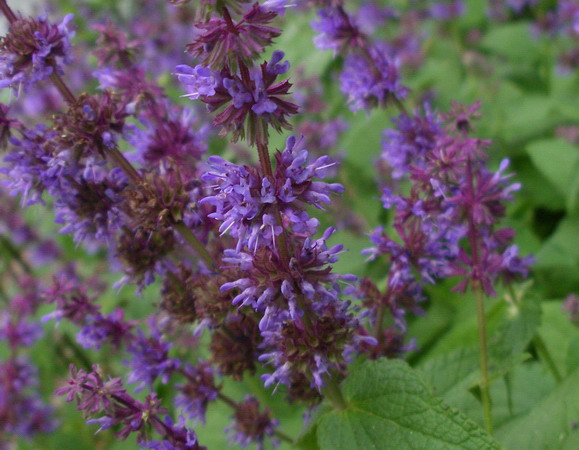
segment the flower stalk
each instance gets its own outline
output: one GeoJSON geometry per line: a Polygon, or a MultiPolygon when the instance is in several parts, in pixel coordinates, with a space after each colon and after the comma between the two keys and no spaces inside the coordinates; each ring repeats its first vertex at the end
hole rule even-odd
{"type": "Polygon", "coordinates": [[[481,396],[485,426],[487,431],[491,436],[493,433],[492,408],[490,393],[489,364],[487,334],[483,292],[481,288],[475,288],[478,330],[480,357],[481,382],[480,386],[481,392],[481,396]]]}

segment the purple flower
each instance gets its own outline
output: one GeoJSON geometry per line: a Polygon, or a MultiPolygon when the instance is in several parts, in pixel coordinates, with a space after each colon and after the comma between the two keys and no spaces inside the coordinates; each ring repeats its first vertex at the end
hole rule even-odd
{"type": "Polygon", "coordinates": [[[210,128],[209,124],[204,124],[193,110],[171,107],[167,101],[160,101],[152,104],[138,115],[143,127],[133,127],[125,133],[127,139],[135,148],[138,154],[137,159],[143,166],[154,168],[162,164],[166,165],[170,162],[179,167],[179,171],[190,176],[195,176],[199,161],[206,151],[210,128]]]}
{"type": "Polygon", "coordinates": [[[202,361],[195,366],[186,365],[183,372],[187,379],[186,383],[181,385],[177,386],[179,393],[175,398],[175,406],[182,408],[183,412],[188,418],[197,420],[205,424],[205,415],[208,404],[217,398],[219,391],[215,385],[213,371],[211,365],[202,361]]]}
{"type": "Polygon", "coordinates": [[[297,0],[265,0],[261,5],[262,8],[268,11],[271,11],[283,16],[285,13],[286,8],[289,8],[297,5],[297,0]]]}
{"type": "Polygon", "coordinates": [[[219,74],[204,66],[198,65],[193,68],[187,65],[177,65],[175,74],[188,93],[182,96],[187,97],[193,100],[203,96],[211,96],[215,95],[215,90],[221,82],[219,74]]]}
{"type": "Polygon", "coordinates": [[[56,395],[66,395],[67,403],[75,399],[79,409],[84,410],[89,416],[99,413],[106,413],[99,418],[88,420],[87,423],[100,425],[99,431],[118,425],[122,425],[121,430],[115,436],[125,440],[131,433],[138,432],[137,441],[146,448],[200,449],[194,432],[185,427],[184,419],[180,418],[179,424],[174,424],[168,416],[163,421],[158,415],[166,413],[166,409],[161,406],[161,402],[156,394],[149,394],[145,399],[144,403],[137,400],[127,393],[123,386],[120,378],[109,379],[106,383],[102,378],[100,368],[95,365],[92,372],[88,373],[83,370],[77,370],[72,364],[70,370],[71,376],[66,385],[56,391],[56,395]],[[150,439],[150,426],[165,439],[161,441],[154,441],[149,447],[147,443],[150,439]]]}
{"type": "Polygon", "coordinates": [[[267,409],[260,413],[258,400],[250,396],[246,396],[245,400],[237,404],[233,419],[233,423],[224,430],[229,433],[228,439],[232,442],[243,447],[255,444],[259,450],[263,450],[266,437],[270,438],[274,446],[280,445],[275,438],[275,430],[279,423],[277,420],[271,418],[269,410],[267,409]]]}
{"type": "Polygon", "coordinates": [[[0,87],[6,87],[11,86],[17,88],[18,84],[23,84],[26,90],[33,84],[47,78],[54,72],[61,74],[63,65],[71,62],[72,57],[70,39],[75,33],[67,28],[73,17],[70,13],[57,25],[49,23],[46,18],[42,16],[36,19],[32,18],[20,18],[10,25],[9,32],[2,40],[0,44],[0,87]]]}
{"type": "Polygon", "coordinates": [[[76,275],[73,270],[65,270],[53,276],[53,284],[44,292],[44,296],[47,302],[56,304],[56,310],[48,315],[44,316],[43,321],[54,319],[58,321],[64,318],[78,325],[84,325],[87,318],[91,318],[98,314],[100,306],[94,303],[95,296],[89,296],[87,287],[76,275]]]}
{"type": "Polygon", "coordinates": [[[223,233],[228,232],[238,240],[237,251],[245,245],[251,250],[256,249],[261,242],[270,246],[274,245],[274,238],[283,230],[276,224],[275,207],[279,207],[284,220],[291,224],[296,232],[314,233],[319,222],[309,217],[301,205],[310,204],[320,209],[326,204],[330,203],[330,194],[342,192],[343,186],[312,180],[316,178],[323,178],[334,164],[327,156],[323,156],[308,164],[308,151],[303,148],[303,137],[297,140],[293,137],[288,137],[285,150],[276,154],[277,165],[272,179],[265,177],[255,168],[235,165],[215,156],[209,158],[213,170],[204,174],[201,178],[216,190],[216,194],[205,198],[200,202],[212,204],[217,210],[208,216],[223,222],[218,230],[223,233]]]}
{"type": "Polygon", "coordinates": [[[7,179],[4,183],[11,195],[20,195],[22,199],[22,204],[26,206],[36,203],[42,202],[42,194],[47,190],[51,191],[60,189],[60,177],[66,175],[66,159],[54,157],[51,146],[49,142],[55,137],[55,133],[47,131],[43,126],[39,125],[32,130],[23,130],[21,138],[10,138],[9,142],[15,150],[4,158],[6,165],[0,172],[6,174],[7,179]]]}
{"type": "Polygon", "coordinates": [[[333,49],[335,54],[343,48],[362,45],[362,37],[356,25],[341,7],[332,8],[332,6],[318,11],[318,20],[311,23],[312,28],[320,34],[314,38],[314,42],[317,48],[322,49],[333,49]]]}
{"type": "Polygon", "coordinates": [[[136,390],[140,391],[146,387],[151,387],[156,379],[160,378],[163,383],[166,384],[174,371],[178,369],[180,365],[180,361],[169,357],[169,349],[173,346],[162,338],[161,333],[152,321],[148,321],[151,328],[151,336],[147,338],[141,330],[137,330],[137,334],[126,350],[131,354],[132,360],[124,362],[131,370],[128,375],[127,383],[139,383],[136,390]]]}
{"type": "Polygon", "coordinates": [[[341,89],[343,93],[347,95],[351,110],[356,111],[360,109],[368,110],[378,105],[383,105],[394,99],[400,100],[406,96],[408,89],[401,85],[397,67],[376,49],[370,49],[367,55],[351,54],[346,57],[344,64],[344,69],[340,77],[341,89]]]}
{"type": "Polygon", "coordinates": [[[226,251],[225,264],[242,269],[243,277],[225,284],[221,287],[222,291],[236,290],[232,303],[240,308],[251,307],[261,315],[259,328],[263,341],[261,347],[262,353],[259,359],[272,365],[275,371],[262,376],[266,386],[282,383],[296,390],[295,395],[300,391],[311,399],[311,392],[307,395],[307,390],[312,387],[320,389],[324,385],[323,376],[329,369],[339,369],[344,362],[343,356],[353,344],[354,331],[359,325],[351,312],[349,302],[340,299],[341,293],[348,294],[353,291],[348,284],[356,280],[355,276],[332,273],[330,265],[336,262],[344,246],[338,244],[329,248],[326,243],[334,230],[330,228],[318,239],[304,238],[297,234],[290,235],[290,248],[294,249],[290,256],[289,267],[282,265],[272,248],[260,246],[252,253],[226,251]]]}
{"type": "MultiPolygon", "coordinates": [[[[461,0],[452,0],[445,2],[437,2],[433,4],[430,8],[430,13],[434,19],[443,20],[451,20],[459,17],[463,15],[466,8],[464,2],[461,0]]],[[[527,0],[521,0],[524,1],[529,1],[527,0]]]]}
{"type": "Polygon", "coordinates": [[[136,322],[132,321],[125,321],[123,317],[123,310],[118,308],[112,313],[105,316],[98,313],[93,316],[88,317],[87,323],[77,335],[77,342],[85,348],[89,348],[100,349],[103,344],[108,341],[117,349],[124,343],[128,343],[132,337],[131,330],[136,322]]]}
{"type": "Polygon", "coordinates": [[[381,156],[393,169],[392,177],[396,180],[408,175],[410,164],[420,167],[424,166],[426,155],[435,147],[437,138],[442,135],[441,122],[439,118],[433,113],[428,105],[424,105],[424,115],[417,110],[412,118],[403,114],[398,118],[392,120],[396,128],[384,131],[384,138],[382,142],[383,151],[381,156]]]}
{"type": "Polygon", "coordinates": [[[101,368],[97,365],[93,365],[93,371],[88,373],[82,369],[77,370],[72,363],[70,366],[70,379],[68,379],[66,385],[54,391],[58,395],[66,395],[66,401],[70,402],[75,399],[80,410],[86,410],[88,414],[94,414],[111,408],[115,397],[119,398],[125,396],[126,392],[122,385],[122,380],[118,378],[111,379],[104,381],[101,375],[101,368]]]}
{"type": "Polygon", "coordinates": [[[28,321],[23,318],[17,319],[15,318],[11,319],[7,311],[0,314],[0,340],[6,340],[11,349],[15,350],[19,347],[29,347],[36,341],[42,337],[43,333],[42,327],[38,323],[28,321]]]}
{"type": "MultiPolygon", "coordinates": [[[[264,62],[259,66],[248,68],[244,63],[240,67],[238,74],[227,67],[223,68],[219,74],[201,71],[211,77],[212,89],[201,91],[194,87],[192,92],[197,93],[190,98],[199,98],[208,105],[209,112],[221,111],[215,115],[213,125],[223,127],[224,130],[233,131],[233,141],[246,137],[252,146],[257,142],[264,143],[268,140],[268,126],[272,126],[277,131],[291,128],[286,117],[297,113],[299,107],[284,99],[292,85],[287,80],[276,82],[277,77],[285,73],[289,68],[289,62],[280,63],[285,53],[275,50],[270,61],[264,62]]],[[[193,71],[179,66],[181,71],[176,74],[188,91],[193,86],[197,86],[201,82],[197,73],[191,79],[183,75],[183,71],[193,71]]]]}
{"type": "Polygon", "coordinates": [[[223,18],[212,18],[208,22],[196,25],[200,32],[194,41],[186,46],[188,52],[200,59],[202,65],[217,70],[221,69],[227,64],[231,68],[235,68],[240,63],[249,64],[263,52],[264,48],[272,43],[272,39],[280,35],[280,30],[268,25],[277,15],[273,10],[261,7],[259,3],[256,3],[251,7],[236,24],[231,17],[226,7],[222,9],[223,18]]]}

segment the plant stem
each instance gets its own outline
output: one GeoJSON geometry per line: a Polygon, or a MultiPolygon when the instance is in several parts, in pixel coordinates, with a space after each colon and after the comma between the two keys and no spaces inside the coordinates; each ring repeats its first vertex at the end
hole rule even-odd
{"type": "Polygon", "coordinates": [[[4,0],[0,0],[0,8],[10,24],[12,24],[18,20],[18,17],[16,15],[8,5],[6,1],[4,0]]]}
{"type": "Polygon", "coordinates": [[[115,162],[135,184],[139,185],[143,180],[141,175],[132,165],[125,157],[115,145],[114,147],[106,151],[115,162]]]}
{"type": "Polygon", "coordinates": [[[543,359],[556,381],[559,384],[563,379],[554,361],[551,356],[549,351],[540,335],[537,333],[533,338],[532,342],[534,345],[540,358],[543,359]]]}
{"type": "Polygon", "coordinates": [[[347,408],[347,403],[343,395],[339,386],[336,382],[334,378],[330,374],[325,378],[326,386],[323,391],[326,396],[337,410],[343,410],[347,408]]]}
{"type": "Polygon", "coordinates": [[[175,229],[186,241],[197,253],[207,266],[209,268],[216,270],[218,266],[213,258],[209,253],[203,244],[198,239],[190,229],[181,221],[176,221],[173,225],[175,229]]]}
{"type": "Polygon", "coordinates": [[[76,98],[72,92],[65,83],[59,75],[54,71],[50,76],[51,81],[68,104],[72,105],[76,102],[76,98]]]}
{"type": "Polygon", "coordinates": [[[25,260],[17,247],[13,244],[11,240],[4,235],[0,234],[0,241],[14,260],[16,260],[22,268],[27,274],[31,274],[32,270],[31,266],[25,260]]]}
{"type": "Polygon", "coordinates": [[[482,378],[481,386],[481,395],[484,413],[485,426],[489,435],[493,435],[493,428],[491,410],[492,407],[491,402],[490,391],[488,354],[487,341],[486,320],[484,308],[484,301],[483,292],[481,287],[477,287],[475,290],[476,295],[477,313],[480,351],[480,366],[482,378]]]}

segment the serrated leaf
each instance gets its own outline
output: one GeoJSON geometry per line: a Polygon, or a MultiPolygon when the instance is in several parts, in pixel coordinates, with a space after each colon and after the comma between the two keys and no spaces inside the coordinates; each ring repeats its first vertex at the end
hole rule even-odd
{"type": "Polygon", "coordinates": [[[350,450],[363,449],[437,449],[500,448],[497,443],[473,422],[457,410],[450,408],[439,398],[434,396],[431,389],[420,376],[405,363],[398,360],[381,360],[364,363],[354,370],[343,384],[343,391],[348,405],[346,409],[325,414],[319,419],[317,438],[321,449],[346,449],[350,450]]]}
{"type": "Polygon", "coordinates": [[[579,369],[576,369],[569,377],[550,394],[523,416],[510,422],[497,430],[496,436],[509,449],[517,450],[522,449],[574,449],[579,448],[579,429],[576,425],[579,419],[579,369]]]}

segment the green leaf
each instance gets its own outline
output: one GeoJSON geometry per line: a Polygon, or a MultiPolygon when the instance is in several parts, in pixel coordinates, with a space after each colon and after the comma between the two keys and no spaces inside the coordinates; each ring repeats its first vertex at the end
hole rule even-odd
{"type": "Polygon", "coordinates": [[[556,103],[555,99],[540,95],[531,95],[527,94],[511,102],[505,103],[506,112],[500,135],[508,142],[513,143],[521,142],[527,139],[540,136],[542,133],[546,132],[558,122],[559,118],[555,115],[556,103]]]}
{"type": "Polygon", "coordinates": [[[574,145],[562,139],[548,139],[531,143],[527,147],[527,151],[536,168],[554,185],[558,188],[559,191],[566,199],[567,208],[570,212],[576,208],[579,191],[579,151],[574,145]]]}
{"type": "Polygon", "coordinates": [[[578,366],[579,356],[579,328],[572,324],[567,315],[562,309],[563,301],[551,301],[543,303],[543,318],[542,323],[539,329],[539,333],[558,370],[564,375],[578,366]],[[575,365],[571,364],[575,360],[575,365]]]}
{"type": "Polygon", "coordinates": [[[545,293],[547,297],[562,297],[575,290],[579,289],[579,279],[576,277],[579,270],[579,246],[573,244],[579,235],[579,217],[568,217],[561,222],[555,231],[543,245],[536,255],[537,262],[534,268],[539,282],[547,291],[545,293]]]}
{"type": "Polygon", "coordinates": [[[576,369],[570,376],[549,395],[541,401],[526,414],[498,429],[496,434],[500,442],[504,444],[507,448],[515,450],[524,449],[579,449],[579,429],[576,425],[579,417],[579,369],[576,369]]]}
{"type": "Polygon", "coordinates": [[[316,425],[309,427],[307,431],[300,437],[296,443],[296,447],[300,449],[307,450],[319,450],[319,446],[317,440],[317,426],[316,425]]]}
{"type": "Polygon", "coordinates": [[[527,292],[529,286],[523,286],[518,289],[512,289],[517,297],[516,299],[511,299],[503,304],[505,308],[503,318],[500,322],[496,330],[491,336],[489,340],[489,352],[491,360],[491,370],[493,370],[493,365],[509,364],[511,359],[523,352],[532,339],[541,321],[541,303],[539,298],[532,293],[527,292]]]}
{"type": "Polygon", "coordinates": [[[531,35],[528,23],[520,22],[519,23],[509,24],[494,27],[483,39],[481,44],[483,48],[492,52],[509,58],[509,61],[523,61],[527,64],[533,57],[537,58],[539,46],[535,39],[531,35]]]}
{"type": "Polygon", "coordinates": [[[440,399],[434,396],[431,389],[418,374],[405,363],[398,360],[382,360],[363,363],[357,367],[341,386],[349,407],[340,411],[333,411],[320,417],[318,424],[318,443],[321,449],[415,449],[437,449],[500,448],[497,443],[473,422],[457,410],[450,408],[440,399]]]}

